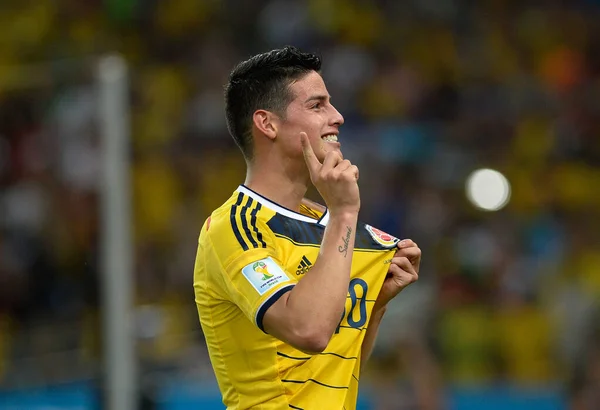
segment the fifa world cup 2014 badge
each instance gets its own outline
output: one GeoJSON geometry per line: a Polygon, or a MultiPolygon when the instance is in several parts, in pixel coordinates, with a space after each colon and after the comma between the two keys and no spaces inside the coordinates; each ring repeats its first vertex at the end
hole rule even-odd
{"type": "Polygon", "coordinates": [[[365,225],[366,230],[367,230],[375,242],[376,242],[385,248],[394,248],[399,241],[399,239],[391,235],[369,225],[365,225]]]}
{"type": "Polygon", "coordinates": [[[262,280],[265,281],[273,277],[275,275],[270,274],[268,270],[267,266],[264,262],[260,261],[253,264],[253,270],[262,274],[262,280]]]}
{"type": "Polygon", "coordinates": [[[242,270],[242,274],[259,293],[261,295],[282,283],[291,281],[290,277],[287,274],[271,257],[269,257],[253,262],[245,266],[242,270]]]}

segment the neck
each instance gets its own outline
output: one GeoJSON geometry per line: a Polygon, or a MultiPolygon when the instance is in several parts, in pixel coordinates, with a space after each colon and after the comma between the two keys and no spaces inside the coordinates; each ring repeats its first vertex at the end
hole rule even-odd
{"type": "Polygon", "coordinates": [[[306,193],[308,187],[309,179],[306,168],[296,169],[299,167],[287,166],[276,162],[262,161],[260,162],[266,165],[249,164],[244,185],[250,189],[262,195],[277,204],[297,212],[300,210],[300,204],[306,193]]]}

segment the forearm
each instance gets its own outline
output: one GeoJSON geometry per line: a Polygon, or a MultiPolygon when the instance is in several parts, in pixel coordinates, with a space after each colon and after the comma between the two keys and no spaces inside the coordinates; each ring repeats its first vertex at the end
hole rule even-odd
{"type": "Polygon", "coordinates": [[[386,308],[382,307],[383,308],[374,308],[366,332],[361,349],[361,372],[363,371],[368,360],[371,354],[374,347],[379,327],[383,318],[386,308]]]}
{"type": "Polygon", "coordinates": [[[292,314],[289,318],[294,321],[293,326],[297,329],[306,329],[311,328],[309,332],[327,336],[328,341],[338,324],[344,308],[348,290],[354,245],[357,220],[357,214],[332,215],[325,230],[319,255],[313,267],[299,282],[290,293],[287,302],[287,307],[292,314]]]}

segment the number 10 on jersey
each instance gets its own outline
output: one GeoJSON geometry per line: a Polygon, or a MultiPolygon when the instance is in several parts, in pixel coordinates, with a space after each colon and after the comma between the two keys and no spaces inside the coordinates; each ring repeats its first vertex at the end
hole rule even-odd
{"type": "Polygon", "coordinates": [[[340,328],[348,328],[361,329],[367,323],[367,311],[366,307],[368,287],[367,283],[363,280],[359,278],[353,278],[349,284],[348,295],[352,305],[347,313],[345,308],[335,333],[339,333],[340,328]],[[347,325],[344,324],[345,321],[347,325]]]}

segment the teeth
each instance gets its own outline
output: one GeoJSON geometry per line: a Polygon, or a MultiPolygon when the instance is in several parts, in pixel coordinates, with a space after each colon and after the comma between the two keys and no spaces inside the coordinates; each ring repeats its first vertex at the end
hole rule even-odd
{"type": "Polygon", "coordinates": [[[338,141],[338,137],[337,136],[333,134],[328,134],[330,135],[325,135],[325,136],[321,138],[327,142],[336,142],[338,141]]]}

